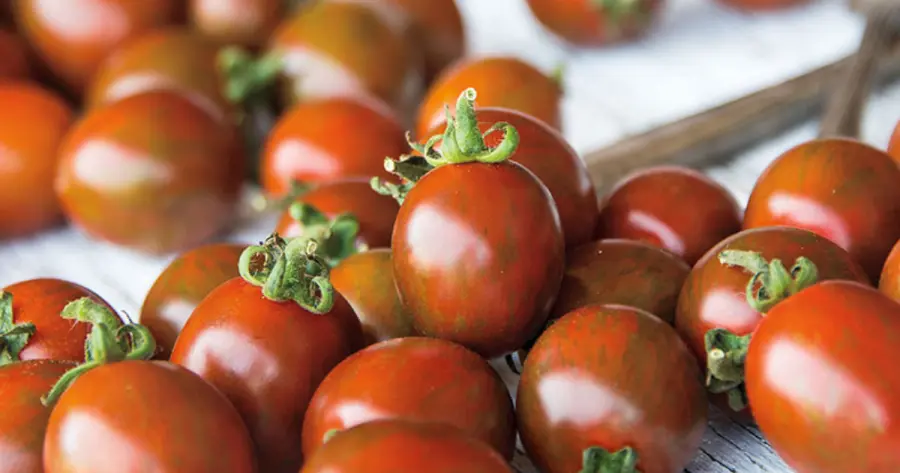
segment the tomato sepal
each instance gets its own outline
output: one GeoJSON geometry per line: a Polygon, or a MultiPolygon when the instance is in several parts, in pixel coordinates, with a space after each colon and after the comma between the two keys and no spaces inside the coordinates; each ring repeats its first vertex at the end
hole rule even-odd
{"type": "Polygon", "coordinates": [[[594,446],[585,449],[583,453],[583,466],[580,473],[641,473],[636,468],[638,456],[634,449],[630,447],[625,447],[615,452],[610,452],[603,448],[594,446]]]}
{"type": "Polygon", "coordinates": [[[767,261],[757,252],[737,250],[724,250],[718,254],[719,262],[724,265],[738,267],[753,275],[746,286],[746,295],[748,303],[755,311],[764,314],[779,302],[803,289],[816,283],[819,277],[817,266],[809,259],[805,257],[798,257],[793,266],[789,269],[777,258],[767,261]]]}
{"type": "Polygon", "coordinates": [[[5,291],[0,291],[0,366],[2,366],[20,361],[19,356],[20,352],[24,349],[31,337],[35,332],[35,325],[32,323],[15,323],[13,311],[13,295],[5,291]]]}
{"type": "Polygon", "coordinates": [[[747,354],[752,335],[738,336],[725,329],[717,328],[708,331],[705,335],[705,344],[707,355],[707,369],[706,386],[708,391],[714,394],[727,393],[729,405],[734,411],[742,411],[746,406],[746,395],[744,391],[744,371],[747,354]]]}

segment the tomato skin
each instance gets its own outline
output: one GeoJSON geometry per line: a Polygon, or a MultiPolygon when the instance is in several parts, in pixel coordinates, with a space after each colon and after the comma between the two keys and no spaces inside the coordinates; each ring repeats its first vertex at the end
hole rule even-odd
{"type": "Polygon", "coordinates": [[[732,8],[749,11],[765,11],[785,9],[809,3],[809,0],[716,0],[732,8]]]}
{"type": "Polygon", "coordinates": [[[615,13],[609,11],[594,0],[528,0],[527,4],[537,20],[553,33],[571,44],[588,47],[601,46],[643,36],[656,20],[663,4],[663,0],[643,0],[628,6],[628,10],[624,12],[617,18],[615,13]]]}
{"type": "Polygon", "coordinates": [[[745,375],[747,392],[753,414],[760,428],[773,447],[797,473],[833,473],[855,471],[871,473],[886,473],[900,471],[900,400],[896,397],[900,386],[900,373],[889,368],[900,355],[900,305],[868,286],[849,281],[826,281],[803,290],[775,306],[767,315],[754,334],[747,354],[745,375]]]}
{"type": "Polygon", "coordinates": [[[339,433],[316,452],[304,466],[300,473],[352,473],[362,471],[369,473],[395,473],[401,471],[427,471],[431,473],[513,473],[504,458],[483,443],[448,426],[436,423],[410,422],[395,419],[368,422],[339,433]]]}
{"type": "Polygon", "coordinates": [[[392,111],[379,101],[368,98],[334,97],[308,101],[298,104],[280,118],[266,140],[262,153],[260,173],[264,189],[272,195],[282,195],[290,190],[292,179],[307,183],[318,183],[347,178],[369,178],[376,176],[394,179],[384,169],[384,158],[390,157],[396,158],[409,151],[402,126],[392,111]]]}
{"type": "Polygon", "coordinates": [[[410,337],[386,341],[371,346],[348,358],[333,369],[321,384],[310,402],[303,426],[303,452],[308,458],[322,446],[324,435],[333,429],[343,430],[365,422],[381,419],[401,419],[419,422],[436,422],[451,425],[491,446],[508,460],[512,458],[515,445],[515,425],[512,401],[503,382],[489,364],[475,353],[449,341],[420,337],[410,337]],[[352,413],[345,411],[349,405],[355,406],[352,413]]]}
{"type": "Polygon", "coordinates": [[[316,388],[334,366],[362,346],[362,337],[358,321],[347,303],[336,294],[335,307],[328,314],[318,315],[308,312],[292,301],[280,303],[264,299],[259,288],[235,277],[216,288],[196,307],[177,340],[170,361],[186,367],[220,390],[237,408],[248,427],[257,449],[260,471],[276,473],[298,471],[303,461],[300,450],[303,416],[316,388]]]}
{"type": "Polygon", "coordinates": [[[200,302],[213,290],[223,283],[239,275],[238,260],[246,245],[221,243],[199,246],[176,257],[159,275],[148,292],[141,308],[140,323],[151,330],[157,345],[157,359],[168,359],[174,346],[176,339],[187,320],[200,302]]]}
{"type": "Polygon", "coordinates": [[[878,289],[884,294],[896,301],[900,302],[900,239],[889,254],[882,270],[878,285],[878,289]]]}
{"type": "Polygon", "coordinates": [[[421,334],[458,342],[486,357],[501,356],[521,347],[543,327],[561,284],[565,261],[565,250],[560,220],[549,192],[530,171],[513,161],[498,164],[469,163],[441,166],[427,173],[408,194],[398,214],[392,239],[394,273],[400,298],[412,315],[415,327],[421,334]]]}
{"type": "MultiPolygon", "coordinates": [[[[484,133],[495,123],[506,122],[515,127],[520,136],[520,143],[512,159],[534,173],[548,189],[553,197],[562,223],[566,244],[569,248],[591,241],[596,223],[599,217],[599,209],[595,189],[584,163],[577,153],[559,132],[537,119],[518,111],[496,107],[484,107],[476,110],[480,130],[484,133]]],[[[488,146],[498,146],[502,138],[503,133],[493,133],[485,140],[488,146]]],[[[441,124],[431,130],[427,136],[442,135],[446,125],[444,120],[441,124]]]]}
{"type": "Polygon", "coordinates": [[[65,2],[42,0],[14,0],[14,9],[19,30],[28,40],[46,66],[73,92],[80,95],[87,86],[101,61],[124,41],[161,26],[175,22],[182,7],[180,0],[70,0],[65,2]]]}
{"type": "Polygon", "coordinates": [[[749,200],[744,219],[744,228],[785,225],[808,229],[828,238],[847,250],[863,267],[872,281],[877,281],[884,262],[893,245],[900,237],[900,185],[900,167],[886,153],[855,140],[830,138],[814,140],[797,146],[773,161],[757,181],[749,200]]]}
{"type": "Polygon", "coordinates": [[[689,265],[693,265],[708,250],[723,239],[741,230],[741,210],[736,200],[725,188],[700,172],[680,166],[658,166],[638,171],[623,179],[605,198],[601,206],[599,222],[595,236],[599,238],[624,238],[644,241],[668,250],[682,257],[689,265]]]}
{"type": "Polygon", "coordinates": [[[51,410],[41,404],[40,398],[49,392],[58,379],[69,369],[76,365],[72,362],[45,360],[32,360],[0,367],[0,396],[4,401],[4,415],[0,417],[0,447],[4,453],[3,461],[0,465],[0,473],[44,473],[42,465],[42,455],[45,431],[51,410]]]}
{"type": "Polygon", "coordinates": [[[0,84],[0,103],[5,104],[0,110],[0,162],[4,163],[0,168],[0,239],[26,236],[62,222],[61,210],[53,189],[53,182],[58,160],[58,148],[73,121],[73,113],[68,104],[55,94],[34,84],[13,81],[0,84]]]}
{"type": "Polygon", "coordinates": [[[79,377],[60,398],[51,413],[45,440],[44,467],[46,473],[107,473],[127,471],[140,471],[150,465],[158,473],[252,473],[256,471],[252,446],[247,430],[234,408],[222,394],[189,371],[165,361],[125,361],[100,366],[79,377]]]}
{"type": "Polygon", "coordinates": [[[900,122],[898,122],[897,126],[894,131],[890,140],[888,148],[888,152],[895,160],[900,161],[900,122]]]}
{"type": "Polygon", "coordinates": [[[22,79],[27,78],[30,74],[30,68],[29,59],[25,43],[14,33],[0,27],[0,56],[3,60],[0,64],[0,79],[22,79]]]}
{"type": "Polygon", "coordinates": [[[593,445],[612,451],[631,445],[638,455],[638,470],[644,473],[673,473],[682,471],[697,452],[707,422],[707,403],[700,370],[690,352],[674,330],[658,318],[639,309],[613,305],[594,305],[571,312],[550,326],[538,340],[526,359],[518,390],[517,417],[521,438],[526,451],[541,471],[548,473],[568,473],[580,471],[583,450],[593,445]]]}
{"type": "Polygon", "coordinates": [[[233,127],[225,127],[181,96],[168,91],[156,91],[133,96],[95,110],[75,125],[62,146],[56,190],[68,218],[93,237],[148,253],[161,254],[198,245],[221,230],[230,220],[238,200],[244,172],[244,157],[239,138],[233,127]]]}
{"type": "Polygon", "coordinates": [[[560,105],[562,90],[556,82],[531,65],[519,59],[511,57],[488,57],[486,58],[464,58],[449,66],[435,81],[429,89],[418,111],[416,126],[416,137],[423,141],[429,138],[428,132],[445,120],[444,104],[454,105],[461,92],[468,88],[474,88],[478,93],[478,107],[500,107],[519,111],[535,118],[558,130],[562,127],[560,105]]]}
{"type": "Polygon", "coordinates": [[[188,7],[188,14],[189,20],[194,29],[206,37],[221,45],[235,45],[254,48],[262,46],[276,28],[284,15],[286,2],[279,0],[189,0],[188,7]]]}

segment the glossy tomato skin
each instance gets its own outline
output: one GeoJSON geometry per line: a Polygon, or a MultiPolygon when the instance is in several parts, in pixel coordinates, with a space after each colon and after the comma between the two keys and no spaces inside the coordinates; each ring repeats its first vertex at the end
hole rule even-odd
{"type": "Polygon", "coordinates": [[[638,455],[638,471],[645,473],[673,473],[682,471],[698,450],[707,421],[707,404],[700,371],[689,350],[671,327],[653,315],[628,306],[596,305],[574,310],[556,322],[539,338],[526,359],[518,390],[517,414],[520,436],[529,456],[544,473],[568,473],[580,471],[583,450],[595,445],[612,452],[630,445],[638,455]]]}
{"type": "Polygon", "coordinates": [[[474,88],[478,93],[477,102],[480,107],[499,107],[516,110],[540,120],[555,129],[561,129],[561,118],[560,105],[562,90],[556,82],[531,65],[517,58],[516,57],[464,58],[449,66],[435,81],[430,87],[418,111],[416,126],[416,135],[419,140],[423,141],[429,137],[428,132],[445,120],[445,105],[453,106],[461,93],[468,88],[474,88]]]}
{"type": "Polygon", "coordinates": [[[361,347],[362,337],[358,321],[348,304],[337,294],[334,308],[328,314],[319,315],[308,312],[292,301],[278,303],[264,298],[259,288],[251,285],[239,277],[221,284],[201,302],[188,320],[174,347],[171,360],[195,372],[226,395],[237,408],[248,427],[255,444],[261,471],[276,473],[298,471],[302,463],[300,448],[303,416],[316,388],[334,366],[361,347]]]}
{"type": "MultiPolygon", "coordinates": [[[[515,127],[520,136],[520,143],[512,160],[522,165],[535,174],[548,189],[552,195],[558,211],[564,232],[566,244],[569,248],[591,241],[595,226],[599,217],[599,211],[595,188],[584,163],[577,153],[559,132],[537,119],[518,111],[495,107],[486,107],[475,110],[482,134],[496,123],[505,122],[515,127]]],[[[485,142],[490,146],[498,146],[502,137],[503,133],[492,133],[485,142]]],[[[441,124],[431,130],[427,136],[442,135],[445,127],[445,120],[441,124]]]]}
{"type": "Polygon", "coordinates": [[[0,64],[0,79],[22,79],[27,78],[30,74],[30,69],[28,53],[24,41],[14,33],[5,29],[0,29],[0,56],[3,60],[0,64]]]}
{"type": "Polygon", "coordinates": [[[318,183],[347,178],[393,177],[384,170],[384,159],[389,156],[395,158],[409,151],[402,126],[392,111],[378,100],[371,98],[333,97],[308,101],[298,104],[279,119],[265,143],[262,153],[260,173],[264,189],[274,195],[282,195],[289,190],[293,179],[306,183],[318,183]]]}
{"type": "Polygon", "coordinates": [[[897,242],[889,254],[884,266],[879,280],[878,287],[880,291],[892,299],[896,301],[900,302],[900,241],[897,242]]]}
{"type": "Polygon", "coordinates": [[[285,8],[288,3],[282,0],[188,0],[188,18],[194,29],[206,37],[221,45],[234,45],[255,48],[263,46],[286,13],[285,8]]]}
{"type": "Polygon", "coordinates": [[[889,143],[888,152],[895,160],[900,161],[900,122],[898,122],[897,126],[894,131],[889,143]]]}
{"type": "Polygon", "coordinates": [[[39,360],[44,359],[80,362],[84,360],[84,342],[90,330],[90,324],[61,318],[60,313],[68,303],[84,297],[88,297],[112,310],[108,303],[93,292],[77,284],[64,280],[48,278],[42,278],[23,281],[8,286],[2,290],[11,293],[13,300],[13,318],[15,323],[34,323],[36,332],[31,336],[27,345],[19,354],[20,360],[39,360]]]}
{"type": "Polygon", "coordinates": [[[157,345],[157,359],[168,359],[179,333],[195,308],[210,292],[223,283],[239,275],[238,261],[245,246],[231,243],[219,243],[199,246],[176,257],[157,278],[148,292],[141,308],[140,323],[148,328],[153,335],[157,345]]]}
{"type": "Polygon", "coordinates": [[[900,386],[900,371],[889,368],[900,355],[900,305],[868,286],[849,281],[826,281],[810,287],[785,300],[771,309],[754,334],[748,350],[745,373],[747,393],[754,416],[761,430],[773,447],[797,473],[833,473],[854,471],[880,473],[900,471],[900,399],[896,396],[900,386]]]}
{"type": "Polygon", "coordinates": [[[73,121],[73,113],[70,107],[56,94],[31,83],[11,81],[0,85],[0,141],[0,162],[4,163],[0,168],[0,240],[25,236],[52,226],[63,221],[60,207],[53,189],[53,182],[58,160],[58,149],[73,121]]]}
{"type": "Polygon", "coordinates": [[[173,23],[178,17],[182,3],[178,0],[71,0],[62,2],[42,0],[13,0],[19,30],[28,40],[46,66],[73,92],[79,95],[88,85],[100,63],[117,47],[125,41],[158,27],[173,23]]]}
{"type": "Polygon", "coordinates": [[[449,426],[437,423],[415,422],[393,419],[368,422],[339,433],[316,452],[304,466],[300,473],[353,473],[363,471],[370,473],[389,473],[427,471],[431,473],[513,473],[504,458],[485,444],[449,426]]]}
{"type": "Polygon", "coordinates": [[[181,367],[163,361],[126,361],[99,366],[80,376],[59,399],[51,414],[45,439],[44,468],[46,473],[106,473],[143,470],[152,465],[153,471],[161,473],[254,473],[256,469],[251,441],[238,413],[223,395],[196,375],[181,367]]]}
{"type": "Polygon", "coordinates": [[[51,409],[42,405],[39,398],[49,392],[58,379],[69,369],[76,365],[72,362],[45,360],[32,360],[0,367],[0,396],[4,401],[4,415],[0,417],[0,446],[3,452],[3,461],[0,465],[0,473],[44,473],[42,465],[42,455],[45,433],[51,409]]]}
{"type": "Polygon", "coordinates": [[[565,249],[559,217],[548,191],[531,172],[513,161],[497,164],[457,164],[441,166],[427,173],[408,194],[399,212],[392,237],[394,273],[401,300],[413,316],[414,325],[421,334],[456,341],[486,357],[500,356],[520,348],[541,329],[547,318],[561,283],[565,261],[565,249]]]}
{"type": "Polygon", "coordinates": [[[830,239],[848,251],[864,267],[871,281],[877,281],[886,257],[900,236],[900,185],[900,167],[886,153],[855,140],[830,138],[814,140],[797,146],[777,158],[758,179],[749,199],[744,219],[744,229],[778,225],[785,225],[808,229],[830,239]]]}
{"type": "Polygon", "coordinates": [[[324,435],[333,429],[343,430],[365,422],[381,419],[400,419],[418,422],[435,422],[451,425],[491,446],[508,460],[513,457],[515,442],[515,425],[512,401],[502,380],[489,364],[475,353],[449,341],[419,337],[409,337],[382,342],[371,346],[348,358],[332,370],[318,388],[309,405],[303,428],[303,452],[308,458],[322,446],[324,435]],[[346,407],[353,406],[352,412],[346,407]]]}
{"type": "Polygon", "coordinates": [[[244,157],[237,131],[220,123],[180,95],[166,91],[155,91],[129,97],[93,111],[75,126],[63,144],[55,186],[66,216],[93,237],[148,253],[160,254],[196,246],[217,233],[230,221],[239,196],[244,170],[244,157]]]}
{"type": "Polygon", "coordinates": [[[660,166],[639,171],[623,179],[605,198],[601,206],[599,223],[595,237],[601,238],[621,238],[645,241],[670,251],[684,258],[688,264],[692,265],[717,242],[741,230],[741,210],[735,199],[725,188],[699,172],[679,166],[660,166]]]}
{"type": "Polygon", "coordinates": [[[798,6],[809,2],[809,0],[716,0],[723,4],[736,9],[748,11],[766,11],[783,9],[798,6]]]}
{"type": "Polygon", "coordinates": [[[534,15],[547,29],[571,44],[588,47],[600,46],[640,37],[651,27],[657,18],[663,4],[663,0],[641,0],[635,3],[629,3],[627,9],[620,14],[611,11],[601,2],[590,0],[528,0],[527,4],[534,15]]]}

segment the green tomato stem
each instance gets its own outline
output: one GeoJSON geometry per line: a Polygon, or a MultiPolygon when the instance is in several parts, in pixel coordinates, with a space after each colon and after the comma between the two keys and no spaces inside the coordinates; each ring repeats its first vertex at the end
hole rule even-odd
{"type": "Polygon", "coordinates": [[[583,451],[583,466],[580,473],[640,473],[636,467],[638,460],[638,456],[632,447],[625,447],[615,452],[611,453],[605,449],[600,447],[591,447],[583,451]]]}
{"type": "Polygon", "coordinates": [[[2,366],[20,361],[19,355],[34,334],[36,329],[34,324],[30,323],[15,323],[13,309],[13,296],[10,292],[0,291],[0,366],[2,366]]]}
{"type": "Polygon", "coordinates": [[[792,295],[818,282],[818,271],[816,265],[806,257],[798,257],[791,269],[787,269],[780,259],[765,260],[760,253],[748,251],[734,250],[724,250],[717,255],[720,263],[729,266],[740,267],[752,275],[746,287],[746,295],[747,301],[751,308],[762,314],[766,313],[779,302],[792,295]]]}
{"type": "Polygon", "coordinates": [[[707,390],[714,394],[727,393],[729,398],[729,404],[733,410],[738,411],[743,410],[746,406],[744,391],[744,376],[745,362],[752,335],[738,336],[724,329],[717,328],[707,332],[704,338],[707,357],[707,373],[706,382],[707,390]]]}
{"type": "Polygon", "coordinates": [[[222,92],[224,96],[229,102],[246,106],[254,102],[265,101],[270,89],[283,69],[283,61],[281,55],[276,53],[269,53],[259,58],[254,58],[250,52],[238,47],[230,47],[220,50],[217,59],[218,68],[225,78],[225,82],[222,92]]]}

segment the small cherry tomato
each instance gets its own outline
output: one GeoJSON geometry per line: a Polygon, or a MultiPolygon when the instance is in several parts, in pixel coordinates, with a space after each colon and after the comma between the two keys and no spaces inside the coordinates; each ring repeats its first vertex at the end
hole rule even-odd
{"type": "Polygon", "coordinates": [[[663,0],[640,0],[636,1],[624,0],[601,1],[591,0],[576,0],[561,2],[553,0],[527,0],[532,13],[546,28],[566,41],[579,46],[599,46],[636,38],[645,34],[657,18],[663,4],[663,0]]]}
{"type": "Polygon", "coordinates": [[[26,236],[61,222],[62,218],[60,207],[53,189],[58,159],[58,149],[73,121],[73,113],[69,106],[57,95],[32,83],[10,81],[0,85],[0,141],[0,239],[26,236]]]}
{"type": "Polygon", "coordinates": [[[520,435],[529,456],[544,473],[570,473],[580,471],[639,471],[643,473],[672,473],[682,471],[698,451],[707,420],[707,404],[698,367],[688,348],[669,325],[647,312],[625,306],[585,306],[556,321],[537,341],[527,358],[518,389],[517,416],[520,435]],[[612,468],[616,462],[629,464],[632,469],[623,466],[612,468]],[[580,470],[584,457],[585,469],[580,470]]]}
{"type": "Polygon", "coordinates": [[[285,7],[291,2],[283,0],[188,0],[188,16],[193,28],[208,38],[222,45],[234,45],[255,48],[262,46],[269,38],[287,12],[285,7]]]}
{"type": "Polygon", "coordinates": [[[245,246],[227,243],[219,243],[200,246],[179,255],[160,274],[148,292],[141,309],[140,322],[150,330],[156,342],[158,359],[168,359],[177,337],[196,306],[214,289],[223,283],[238,276],[238,260],[245,246]]]}
{"type": "Polygon", "coordinates": [[[864,267],[871,281],[877,281],[888,254],[900,235],[900,166],[884,152],[854,140],[844,139],[818,139],[797,146],[777,158],[758,179],[749,199],[744,219],[744,228],[754,228],[778,225],[787,225],[810,230],[830,239],[849,252],[864,267]]]}
{"type": "Polygon", "coordinates": [[[22,79],[27,78],[30,74],[30,68],[29,59],[25,43],[14,33],[4,29],[0,29],[0,58],[4,58],[0,63],[0,79],[22,79]]]}
{"type": "Polygon", "coordinates": [[[437,423],[415,422],[392,419],[368,422],[338,433],[316,452],[304,466],[300,473],[354,473],[362,471],[369,473],[422,472],[437,473],[513,473],[502,456],[483,443],[449,426],[437,423]]]}
{"type": "Polygon", "coordinates": [[[150,466],[157,473],[252,473],[256,471],[253,448],[247,430],[235,409],[221,393],[194,374],[181,367],[162,361],[123,361],[97,367],[81,375],[60,397],[50,416],[44,447],[44,469],[46,473],[106,473],[144,470],[150,466]]]}
{"type": "Polygon", "coordinates": [[[381,419],[400,419],[419,422],[437,422],[451,425],[491,446],[507,459],[512,459],[515,443],[515,427],[512,401],[503,382],[489,364],[477,354],[449,341],[420,337],[412,337],[385,341],[371,346],[348,358],[333,369],[320,385],[309,404],[303,427],[303,453],[309,458],[325,441],[326,435],[333,430],[343,430],[365,422],[381,419]]]}
{"type": "Polygon", "coordinates": [[[789,8],[807,3],[811,0],[716,0],[725,5],[739,10],[754,11],[765,11],[789,8]]]}
{"type": "Polygon", "coordinates": [[[56,189],[66,215],[78,226],[96,238],[150,253],[165,253],[198,245],[218,232],[231,220],[239,195],[243,178],[244,158],[240,140],[234,128],[220,123],[183,97],[172,92],[156,91],[133,96],[91,111],[72,130],[62,147],[56,189]]]}
{"type": "Polygon", "coordinates": [[[684,258],[688,264],[692,265],[715,244],[741,230],[741,210],[735,199],[725,188],[699,172],[686,168],[674,166],[660,166],[639,171],[623,179],[606,197],[601,205],[599,224],[595,236],[602,238],[621,238],[645,241],[670,251],[684,258]]]}
{"type": "Polygon", "coordinates": [[[464,58],[447,68],[430,87],[418,111],[416,126],[416,137],[423,141],[429,138],[428,132],[445,120],[445,105],[453,106],[459,94],[469,87],[478,91],[478,102],[480,107],[499,107],[516,110],[533,117],[556,129],[561,129],[560,105],[562,90],[557,82],[529,64],[519,59],[510,57],[464,58]]]}
{"type": "Polygon", "coordinates": [[[900,122],[898,122],[897,126],[894,131],[889,143],[888,152],[894,159],[900,161],[900,122]]]}

